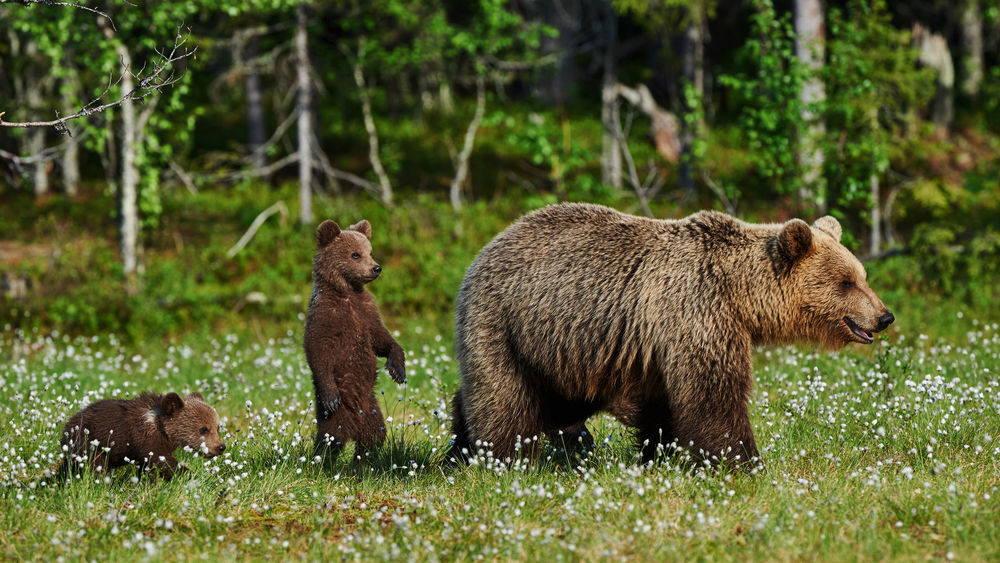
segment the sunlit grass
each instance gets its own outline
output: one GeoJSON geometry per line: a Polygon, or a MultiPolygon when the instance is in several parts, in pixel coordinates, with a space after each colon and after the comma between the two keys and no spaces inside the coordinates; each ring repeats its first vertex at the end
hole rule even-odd
{"type": "Polygon", "coordinates": [[[759,474],[695,468],[670,455],[651,468],[639,466],[631,433],[606,415],[589,422],[598,445],[582,455],[545,444],[539,463],[499,463],[485,450],[469,467],[441,464],[450,436],[449,400],[459,377],[448,338],[415,331],[399,336],[408,353],[409,384],[399,388],[383,373],[377,386],[390,432],[384,448],[365,459],[352,459],[350,446],[332,467],[313,456],[313,391],[297,331],[186,337],[172,342],[127,347],[112,336],[80,338],[7,333],[0,343],[0,545],[4,558],[34,559],[258,558],[571,559],[902,559],[949,558],[979,560],[1000,558],[1000,532],[995,524],[1000,468],[1000,327],[964,317],[965,336],[946,340],[902,331],[870,348],[828,353],[791,347],[758,352],[751,415],[766,470],[759,474]],[[131,397],[143,390],[201,392],[220,414],[227,452],[211,460],[177,452],[191,471],[172,481],[135,481],[128,467],[108,474],[85,471],[67,484],[55,485],[51,476],[60,458],[58,435],[67,417],[90,401],[107,397],[131,397]]]}

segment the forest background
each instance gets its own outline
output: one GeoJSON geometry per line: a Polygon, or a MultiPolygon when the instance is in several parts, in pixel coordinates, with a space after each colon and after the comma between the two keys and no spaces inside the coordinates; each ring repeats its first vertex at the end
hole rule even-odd
{"type": "Polygon", "coordinates": [[[5,559],[147,560],[156,558],[471,560],[774,560],[999,559],[1000,354],[1000,1],[992,1],[455,0],[103,2],[68,5],[46,0],[0,0],[0,538],[5,559]],[[750,413],[765,472],[695,468],[680,456],[662,456],[650,468],[638,464],[634,433],[605,414],[588,420],[598,446],[588,452],[556,439],[544,443],[539,463],[500,463],[485,449],[469,467],[441,463],[452,437],[449,403],[460,379],[451,341],[455,292],[478,250],[520,214],[557,201],[589,201],[666,219],[715,208],[754,222],[835,215],[844,225],[844,242],[864,261],[870,284],[897,317],[875,344],[833,352],[793,346],[756,350],[750,413]],[[387,325],[407,352],[407,385],[379,376],[376,385],[389,436],[385,447],[360,461],[345,454],[331,467],[314,456],[314,395],[301,344],[317,225],[327,217],[345,225],[368,218],[383,275],[370,285],[387,325]],[[82,470],[67,483],[54,481],[64,420],[92,400],[133,396],[142,390],[200,392],[219,411],[226,453],[208,460],[177,451],[190,472],[169,482],[137,478],[131,467],[111,472],[82,470]]]}
{"type": "Polygon", "coordinates": [[[388,269],[374,289],[390,324],[418,316],[447,327],[458,282],[476,251],[508,222],[527,210],[556,201],[593,201],[668,219],[712,207],[758,222],[831,213],[845,223],[846,243],[862,257],[896,273],[883,290],[951,296],[981,307],[996,306],[1000,248],[1000,138],[1000,4],[989,0],[884,3],[880,0],[836,2],[573,0],[438,2],[394,0],[298,3],[275,1],[106,3],[83,9],[32,2],[0,2],[4,39],[0,49],[0,270],[3,280],[0,319],[8,327],[150,336],[251,319],[297,323],[309,293],[313,229],[323,219],[373,221],[376,253],[388,269]]]}

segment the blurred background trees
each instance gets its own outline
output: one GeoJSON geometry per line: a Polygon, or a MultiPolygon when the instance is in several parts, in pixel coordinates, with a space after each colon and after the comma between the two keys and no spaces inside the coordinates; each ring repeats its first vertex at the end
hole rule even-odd
{"type": "MultiPolygon", "coordinates": [[[[480,238],[527,208],[562,200],[601,201],[638,213],[674,218],[700,208],[718,208],[757,221],[832,213],[846,223],[849,243],[862,257],[911,256],[911,278],[952,293],[981,286],[1000,261],[1000,136],[1000,3],[995,0],[923,1],[845,0],[490,0],[429,2],[425,0],[231,1],[216,2],[94,3],[92,9],[0,1],[0,202],[0,270],[11,285],[34,279],[37,314],[81,316],[79,303],[120,299],[92,286],[91,296],[78,295],[93,271],[62,279],[55,271],[76,268],[51,253],[88,234],[87,264],[98,261],[105,276],[128,280],[125,295],[147,296],[175,257],[190,280],[165,291],[160,307],[170,309],[179,292],[232,310],[251,291],[286,289],[253,278],[264,248],[278,253],[280,237],[300,239],[331,212],[380,215],[393,236],[420,239],[402,225],[435,233],[435,250],[404,249],[433,262],[467,259],[444,248],[450,243],[473,253],[480,238]],[[12,125],[56,120],[119,100],[113,106],[45,128],[12,125]],[[226,257],[233,244],[253,224],[257,240],[226,257]],[[49,246],[46,265],[25,249],[39,241],[49,246]],[[236,282],[244,285],[231,293],[207,288],[236,282]]],[[[12,318],[32,308],[7,295],[1,315],[12,318]]],[[[302,279],[291,263],[262,277],[302,279]]],[[[400,294],[399,304],[428,300],[426,294],[400,294]]],[[[465,268],[443,266],[447,284],[465,268]]],[[[308,253],[294,252],[295,260],[308,262],[308,253]]]]}

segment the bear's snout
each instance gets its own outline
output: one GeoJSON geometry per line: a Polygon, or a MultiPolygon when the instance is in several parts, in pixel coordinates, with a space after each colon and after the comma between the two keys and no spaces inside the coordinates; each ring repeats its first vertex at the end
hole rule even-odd
{"type": "Polygon", "coordinates": [[[884,331],[890,324],[894,322],[894,316],[891,312],[887,312],[881,316],[877,319],[877,323],[876,332],[884,331]]]}
{"type": "Polygon", "coordinates": [[[377,276],[381,273],[382,269],[381,265],[376,264],[372,269],[373,275],[377,276]]]}
{"type": "Polygon", "coordinates": [[[216,449],[217,453],[221,454],[222,453],[224,452],[226,448],[225,444],[220,444],[216,449]]]}

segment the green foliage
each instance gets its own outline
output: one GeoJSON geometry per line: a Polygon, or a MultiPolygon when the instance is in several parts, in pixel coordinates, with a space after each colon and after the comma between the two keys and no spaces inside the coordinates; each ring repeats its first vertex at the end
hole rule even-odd
{"type": "Polygon", "coordinates": [[[738,120],[747,140],[751,157],[756,166],[756,173],[771,190],[765,197],[771,198],[792,194],[800,186],[803,171],[798,160],[798,135],[807,125],[803,116],[802,87],[807,77],[807,69],[795,54],[795,37],[789,14],[779,16],[770,0],[755,0],[750,37],[738,54],[740,67],[749,71],[720,75],[719,84],[731,89],[737,98],[735,105],[741,108],[738,120]]]}
{"type": "Polygon", "coordinates": [[[530,113],[526,120],[520,121],[502,111],[497,111],[486,122],[493,124],[503,123],[507,131],[505,139],[508,144],[520,153],[529,155],[532,163],[546,170],[547,178],[554,191],[552,195],[528,200],[528,206],[534,207],[567,199],[598,200],[610,196],[609,188],[601,184],[594,176],[591,170],[599,155],[581,139],[579,134],[573,135],[572,123],[568,120],[554,121],[539,113],[530,113]]]}
{"type": "Polygon", "coordinates": [[[819,146],[824,154],[824,172],[827,180],[829,205],[843,214],[852,208],[861,217],[871,205],[869,186],[872,177],[881,178],[889,168],[891,158],[905,151],[900,142],[916,127],[916,109],[926,104],[933,93],[934,77],[930,69],[919,69],[917,51],[911,44],[909,33],[895,28],[882,0],[854,0],[844,12],[832,8],[828,19],[827,62],[821,74],[827,95],[821,109],[827,131],[819,146]]]}

